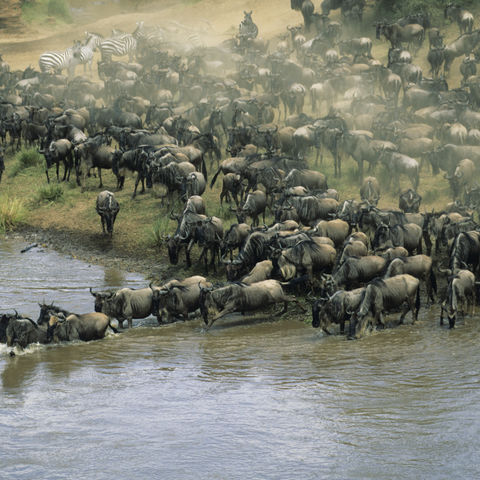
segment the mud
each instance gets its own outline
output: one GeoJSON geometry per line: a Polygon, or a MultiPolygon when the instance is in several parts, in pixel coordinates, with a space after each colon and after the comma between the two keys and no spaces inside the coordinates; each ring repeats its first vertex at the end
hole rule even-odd
{"type": "Polygon", "coordinates": [[[110,237],[87,234],[54,229],[41,229],[29,226],[25,226],[10,236],[20,236],[30,243],[36,243],[59,252],[87,262],[93,264],[111,267],[128,272],[135,272],[141,274],[150,280],[163,280],[173,273],[170,266],[158,262],[161,256],[152,252],[138,251],[138,255],[134,255],[131,251],[125,251],[122,247],[114,246],[110,237]]]}

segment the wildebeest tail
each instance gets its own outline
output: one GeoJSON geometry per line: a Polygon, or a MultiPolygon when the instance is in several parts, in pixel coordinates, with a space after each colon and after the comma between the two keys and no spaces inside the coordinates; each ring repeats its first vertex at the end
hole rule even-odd
{"type": "Polygon", "coordinates": [[[205,161],[204,156],[204,154],[202,154],[201,171],[204,176],[206,183],[208,180],[208,175],[205,161]]]}
{"type": "Polygon", "coordinates": [[[112,329],[113,332],[117,334],[118,333],[119,333],[118,329],[117,329],[111,325],[111,321],[109,318],[109,322],[108,326],[112,329]]]}
{"type": "Polygon", "coordinates": [[[299,285],[305,284],[308,280],[309,278],[308,274],[307,274],[302,275],[302,276],[294,278],[287,282],[280,282],[282,286],[282,287],[293,288],[299,285]]]}
{"type": "MultiPolygon", "coordinates": [[[[221,168],[219,168],[213,177],[210,185],[210,188],[213,188],[213,184],[214,185],[216,180],[218,176],[221,171],[221,168]]],[[[203,169],[203,166],[202,167],[203,169]]]]}
{"type": "Polygon", "coordinates": [[[431,268],[430,273],[430,280],[432,288],[435,294],[437,294],[437,282],[435,273],[433,268],[431,268]]]}
{"type": "Polygon", "coordinates": [[[420,291],[420,287],[417,288],[416,297],[416,302],[415,304],[416,312],[415,319],[418,315],[418,311],[419,312],[421,306],[420,291]]]}

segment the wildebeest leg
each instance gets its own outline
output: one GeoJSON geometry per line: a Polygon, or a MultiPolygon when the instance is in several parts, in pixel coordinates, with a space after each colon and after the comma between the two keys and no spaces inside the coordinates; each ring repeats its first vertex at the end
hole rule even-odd
{"type": "Polygon", "coordinates": [[[193,247],[194,243],[194,241],[192,238],[186,248],[186,264],[189,269],[191,267],[191,263],[190,252],[193,247]]]}
{"type": "Polygon", "coordinates": [[[236,308],[232,305],[228,306],[228,304],[224,309],[211,319],[208,323],[206,327],[207,330],[210,329],[214,322],[224,316],[234,312],[236,308]]]}
{"type": "Polygon", "coordinates": [[[402,324],[404,323],[404,319],[406,315],[411,309],[412,313],[413,316],[414,312],[414,306],[410,304],[411,300],[410,297],[407,301],[407,304],[403,306],[402,312],[399,321],[399,323],[402,324]]]}
{"type": "Polygon", "coordinates": [[[49,174],[48,175],[48,170],[47,167],[45,171],[47,179],[47,183],[50,183],[49,174]]]}
{"type": "Polygon", "coordinates": [[[356,322],[354,325],[354,333],[355,331],[354,337],[358,339],[359,338],[361,338],[364,334],[368,323],[367,319],[367,315],[361,319],[361,320],[356,322]]]}
{"type": "Polygon", "coordinates": [[[57,162],[56,165],[56,172],[57,180],[58,184],[60,182],[59,177],[59,162],[57,162]]]}
{"type": "Polygon", "coordinates": [[[281,315],[287,311],[288,303],[293,302],[301,309],[303,313],[306,313],[307,310],[305,309],[295,297],[288,295],[284,295],[283,298],[284,303],[284,307],[280,313],[280,315],[281,315]]]}
{"type": "MultiPolygon", "coordinates": [[[[136,196],[137,188],[139,183],[142,178],[140,173],[138,173],[135,182],[134,191],[132,195],[132,198],[135,198],[136,196]]],[[[162,199],[163,200],[164,196],[162,199]]]]}
{"type": "Polygon", "coordinates": [[[99,178],[100,181],[99,188],[102,188],[103,186],[102,178],[101,173],[101,168],[99,167],[97,167],[99,178]]]}
{"type": "Polygon", "coordinates": [[[106,234],[105,224],[105,220],[103,216],[101,216],[101,221],[103,234],[106,234]]]}

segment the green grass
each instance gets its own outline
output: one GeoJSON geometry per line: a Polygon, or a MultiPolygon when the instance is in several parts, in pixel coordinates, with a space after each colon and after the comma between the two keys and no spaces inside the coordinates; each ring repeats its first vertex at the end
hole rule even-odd
{"type": "Polygon", "coordinates": [[[149,242],[152,247],[162,247],[165,243],[165,239],[168,234],[172,234],[174,228],[171,221],[168,216],[161,216],[155,220],[150,230],[149,235],[149,242]]]}
{"type": "Polygon", "coordinates": [[[33,167],[37,167],[41,165],[44,161],[42,155],[34,148],[30,148],[28,149],[24,148],[15,155],[14,160],[9,172],[9,176],[14,177],[25,170],[33,167]]]}
{"type": "Polygon", "coordinates": [[[41,186],[37,191],[36,200],[39,202],[58,202],[64,200],[64,189],[62,185],[58,184],[53,184],[53,183],[45,186],[41,186]]]}
{"type": "Polygon", "coordinates": [[[26,210],[23,201],[16,197],[10,197],[4,194],[0,199],[0,232],[4,233],[7,231],[12,230],[25,219],[26,215],[26,210]]]}
{"type": "Polygon", "coordinates": [[[22,19],[28,23],[42,23],[53,17],[58,21],[66,23],[73,23],[73,20],[71,16],[69,4],[67,0],[36,0],[28,2],[23,2],[22,7],[22,19]]]}

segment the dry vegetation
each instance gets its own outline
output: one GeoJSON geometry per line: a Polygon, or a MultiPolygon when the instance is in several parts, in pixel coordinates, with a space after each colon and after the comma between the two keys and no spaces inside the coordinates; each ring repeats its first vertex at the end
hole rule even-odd
{"type": "MultiPolygon", "coordinates": [[[[167,208],[161,206],[158,196],[149,192],[132,200],[133,178],[127,179],[124,191],[116,193],[121,209],[117,219],[114,236],[111,242],[102,238],[99,218],[94,207],[98,190],[98,178],[89,178],[87,192],[82,193],[72,180],[63,185],[62,192],[46,192],[47,185],[43,165],[30,166],[11,176],[18,167],[16,158],[9,155],[6,162],[7,168],[0,189],[3,198],[20,199],[28,211],[24,221],[31,228],[65,233],[65,241],[89,249],[97,256],[108,250],[126,258],[130,256],[148,262],[168,264],[162,245],[162,236],[174,230],[175,222],[169,220],[167,208]]],[[[291,10],[289,1],[276,2],[272,1],[235,0],[231,1],[203,0],[199,1],[141,3],[137,12],[121,12],[114,16],[93,20],[86,24],[56,25],[54,35],[43,25],[35,25],[21,35],[12,34],[0,47],[0,51],[14,69],[22,69],[29,65],[36,65],[39,55],[47,49],[67,47],[74,38],[81,38],[85,30],[107,33],[113,28],[132,31],[136,21],[144,20],[150,24],[160,24],[174,32],[195,31],[204,44],[216,44],[234,34],[243,15],[243,10],[254,10],[253,16],[262,36],[271,39],[271,46],[276,42],[275,36],[285,31],[286,26],[300,23],[302,15],[291,10]]],[[[422,210],[441,209],[450,199],[447,183],[441,176],[432,177],[429,168],[423,168],[419,190],[423,197],[422,210]]],[[[331,158],[326,156],[318,169],[327,174],[330,186],[339,190],[342,199],[359,197],[355,163],[351,159],[346,162],[342,179],[334,179],[331,158]]],[[[234,221],[227,207],[221,208],[218,203],[220,180],[214,189],[206,192],[207,213],[225,218],[227,224],[234,221]]],[[[373,56],[386,64],[387,45],[385,41],[374,40],[373,56]]],[[[389,192],[382,192],[380,207],[395,207],[399,198],[389,192]]],[[[428,73],[427,49],[425,44],[414,61],[428,73]]],[[[460,78],[458,71],[459,60],[455,60],[449,82],[452,87],[459,86],[460,78]]],[[[114,191],[117,179],[107,171],[104,176],[104,187],[114,191]]],[[[452,25],[445,27],[447,42],[457,36],[457,26],[452,25]]],[[[375,38],[369,11],[365,23],[368,27],[362,34],[375,38]]],[[[390,174],[378,171],[377,177],[390,174]]],[[[405,182],[404,188],[411,186],[405,182]]]]}

